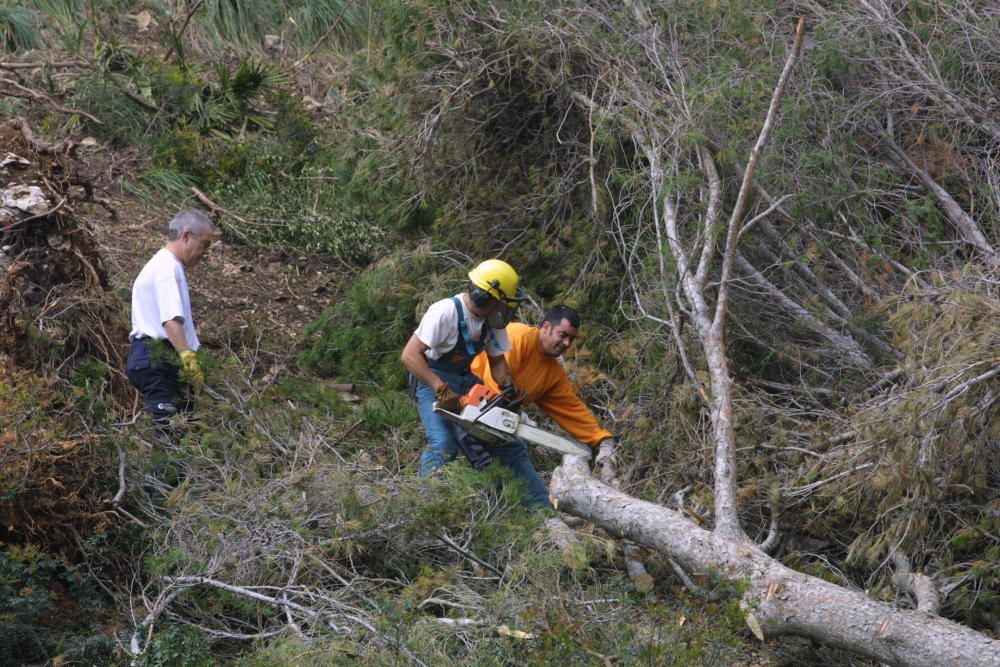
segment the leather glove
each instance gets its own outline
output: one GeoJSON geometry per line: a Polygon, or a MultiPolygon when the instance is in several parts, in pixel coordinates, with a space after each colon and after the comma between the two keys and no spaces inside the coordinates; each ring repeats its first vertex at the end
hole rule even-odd
{"type": "Polygon", "coordinates": [[[205,376],[198,360],[196,352],[190,349],[186,349],[179,352],[181,364],[180,378],[188,383],[196,393],[200,393],[204,385],[205,376]]]}
{"type": "Polygon", "coordinates": [[[439,407],[450,412],[458,414],[462,411],[462,408],[459,395],[445,382],[435,392],[437,402],[439,407]]]}
{"type": "Polygon", "coordinates": [[[613,466],[617,465],[616,444],[613,438],[605,438],[600,444],[598,452],[595,459],[595,466],[601,466],[608,465],[613,466]]]}

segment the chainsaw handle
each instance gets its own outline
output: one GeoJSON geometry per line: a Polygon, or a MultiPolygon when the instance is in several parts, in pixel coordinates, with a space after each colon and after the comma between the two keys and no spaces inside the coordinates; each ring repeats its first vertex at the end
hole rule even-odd
{"type": "Polygon", "coordinates": [[[519,411],[527,396],[527,390],[522,391],[519,395],[512,397],[507,394],[512,392],[512,387],[508,387],[508,392],[501,393],[500,397],[506,399],[508,402],[504,407],[509,410],[514,411],[519,411]]]}
{"type": "Polygon", "coordinates": [[[527,391],[523,391],[521,395],[513,399],[509,397],[507,392],[502,392],[489,399],[481,406],[479,415],[471,421],[476,422],[492,408],[499,406],[514,412],[518,412],[527,395],[527,391]]]}
{"type": "MultiPolygon", "coordinates": [[[[480,416],[486,412],[490,409],[497,406],[500,402],[506,398],[505,394],[500,393],[489,399],[481,408],[480,416]]],[[[478,420],[478,416],[476,420],[478,420]]]]}

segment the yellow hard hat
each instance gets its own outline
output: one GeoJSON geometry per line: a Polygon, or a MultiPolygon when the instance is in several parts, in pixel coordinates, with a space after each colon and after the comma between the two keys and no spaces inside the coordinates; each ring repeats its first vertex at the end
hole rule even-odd
{"type": "Polygon", "coordinates": [[[499,300],[517,303],[524,298],[518,290],[519,277],[513,268],[507,263],[499,259],[490,259],[480,263],[467,274],[472,284],[490,296],[499,300]]]}

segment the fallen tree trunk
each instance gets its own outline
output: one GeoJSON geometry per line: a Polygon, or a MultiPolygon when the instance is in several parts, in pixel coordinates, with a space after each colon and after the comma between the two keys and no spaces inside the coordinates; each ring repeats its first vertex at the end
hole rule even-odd
{"type": "MultiPolygon", "coordinates": [[[[748,625],[758,638],[788,634],[800,635],[887,663],[902,665],[985,665],[1000,667],[1000,642],[960,625],[925,612],[902,610],[874,600],[860,592],[796,572],[772,558],[748,539],[739,522],[737,497],[735,409],[725,332],[734,267],[740,264],[739,239],[752,223],[744,220],[756,170],[778,116],[782,95],[801,51],[805,22],[800,19],[761,129],[744,169],[740,187],[726,224],[722,218],[725,184],[712,152],[706,146],[695,146],[696,161],[663,137],[674,130],[663,125],[657,113],[624,126],[648,161],[655,246],[663,283],[677,282],[677,295],[665,294],[665,299],[677,298],[679,308],[689,314],[703,352],[709,383],[711,438],[714,448],[714,530],[706,531],[675,511],[627,496],[591,476],[584,461],[567,456],[554,475],[549,490],[559,509],[580,516],[617,535],[665,554],[685,578],[684,571],[705,574],[730,582],[741,595],[748,625]],[[668,164],[695,164],[704,181],[696,208],[672,182],[668,164]],[[668,279],[667,255],[676,273],[668,279]],[[691,218],[699,220],[692,230],[691,218]]],[[[684,78],[671,44],[643,1],[629,0],[637,25],[644,27],[642,44],[652,63],[672,63],[675,81],[684,78]]],[[[851,351],[855,366],[870,367],[871,363],[852,340],[850,347],[837,332],[825,332],[828,342],[851,351]]]]}
{"type": "Polygon", "coordinates": [[[616,535],[666,555],[691,572],[709,572],[728,581],[746,586],[742,601],[747,611],[747,623],[759,638],[789,634],[806,637],[893,665],[933,666],[950,665],[1000,667],[1000,642],[962,625],[925,612],[900,609],[872,599],[862,593],[792,570],[762,552],[751,541],[731,538],[701,528],[676,511],[629,496],[593,478],[583,458],[568,456],[554,474],[549,490],[559,509],[581,517],[616,535]]]}

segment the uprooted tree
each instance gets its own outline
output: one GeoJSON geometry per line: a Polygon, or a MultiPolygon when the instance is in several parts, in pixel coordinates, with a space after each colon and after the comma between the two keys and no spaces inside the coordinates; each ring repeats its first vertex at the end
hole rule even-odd
{"type": "Polygon", "coordinates": [[[74,554],[80,545],[80,530],[86,533],[115,523],[110,500],[114,492],[114,462],[101,454],[105,451],[100,432],[81,428],[76,411],[100,424],[125,394],[125,379],[119,371],[124,326],[117,303],[111,295],[106,269],[83,209],[101,203],[89,178],[72,159],[77,147],[73,142],[45,143],[24,119],[16,118],[0,125],[0,152],[4,153],[2,172],[8,180],[0,191],[0,354],[4,369],[0,376],[0,442],[3,450],[0,483],[6,501],[0,505],[0,539],[13,542],[43,539],[55,551],[74,554]]]}

